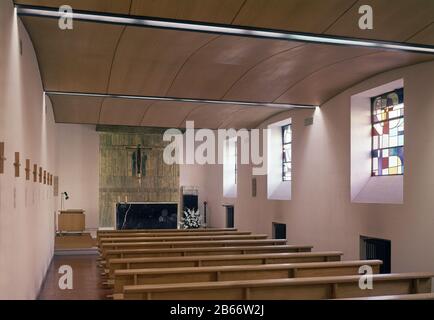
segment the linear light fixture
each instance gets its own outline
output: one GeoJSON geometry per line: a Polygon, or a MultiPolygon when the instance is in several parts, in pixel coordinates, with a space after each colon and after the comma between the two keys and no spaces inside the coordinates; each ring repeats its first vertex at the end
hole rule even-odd
{"type": "MultiPolygon", "coordinates": [[[[434,54],[434,46],[410,44],[395,42],[368,40],[353,38],[333,36],[329,36],[318,34],[289,32],[278,30],[237,26],[233,25],[217,24],[180,20],[166,19],[125,15],[111,14],[75,10],[72,15],[72,19],[84,21],[135,26],[198,32],[238,36],[262,38],[270,39],[334,45],[369,47],[376,49],[394,50],[430,54],[434,54]]],[[[34,16],[50,18],[58,18],[65,17],[65,13],[59,11],[57,8],[16,5],[18,15],[23,16],[34,16]]]]}
{"type": "Polygon", "coordinates": [[[69,92],[50,91],[46,91],[45,94],[52,96],[73,96],[88,97],[105,98],[120,99],[141,100],[158,101],[179,102],[183,102],[203,104],[233,105],[237,105],[249,107],[266,107],[284,109],[314,109],[318,106],[308,105],[287,104],[283,103],[264,103],[260,102],[240,101],[221,100],[205,99],[185,98],[173,97],[151,96],[124,95],[118,94],[109,94],[91,93],[69,92]]]}

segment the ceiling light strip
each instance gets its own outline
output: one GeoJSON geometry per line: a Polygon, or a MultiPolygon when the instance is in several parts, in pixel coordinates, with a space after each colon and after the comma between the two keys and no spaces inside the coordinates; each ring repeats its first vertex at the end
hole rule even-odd
{"type": "MultiPolygon", "coordinates": [[[[295,41],[323,44],[353,46],[369,47],[379,49],[405,51],[429,54],[434,54],[434,46],[430,46],[410,44],[394,42],[389,42],[351,38],[330,36],[315,34],[296,33],[283,31],[263,29],[257,29],[230,25],[214,24],[209,24],[196,22],[165,19],[159,19],[133,16],[129,16],[82,11],[74,11],[72,18],[78,20],[94,22],[137,26],[200,32],[249,37],[254,37],[278,40],[295,41]]],[[[65,14],[53,8],[16,5],[18,15],[26,16],[35,16],[51,18],[61,18],[65,14]]]]}
{"type": "Polygon", "coordinates": [[[100,98],[123,99],[138,100],[159,101],[192,103],[207,104],[230,105],[236,105],[250,107],[266,107],[284,109],[313,109],[318,106],[306,105],[291,104],[279,103],[264,103],[260,102],[240,101],[221,100],[205,99],[184,98],[174,97],[148,96],[125,95],[115,94],[84,93],[72,92],[46,91],[45,94],[52,96],[72,96],[89,97],[100,98]]]}

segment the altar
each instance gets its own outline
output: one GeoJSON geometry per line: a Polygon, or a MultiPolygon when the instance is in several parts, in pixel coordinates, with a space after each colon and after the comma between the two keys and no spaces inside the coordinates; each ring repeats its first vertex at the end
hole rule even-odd
{"type": "Polygon", "coordinates": [[[127,229],[177,229],[178,225],[178,203],[174,202],[125,202],[116,204],[116,229],[120,230],[127,229]]]}

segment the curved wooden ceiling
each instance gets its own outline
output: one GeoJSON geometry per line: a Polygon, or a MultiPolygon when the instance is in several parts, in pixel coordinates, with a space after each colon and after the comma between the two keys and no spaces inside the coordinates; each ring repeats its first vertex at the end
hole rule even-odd
{"type": "Polygon", "coordinates": [[[192,104],[193,103],[160,101],[155,102],[122,98],[113,98],[91,97],[47,94],[53,103],[56,122],[61,123],[69,123],[113,125],[177,128],[185,128],[187,121],[194,121],[194,128],[209,128],[213,129],[230,127],[237,128],[256,128],[264,119],[283,111],[272,108],[260,107],[244,107],[236,105],[217,105],[204,103],[192,104]]]}
{"type": "MultiPolygon", "coordinates": [[[[321,33],[325,34],[391,41],[396,41],[434,45],[434,29],[428,27],[434,23],[434,1],[430,0],[286,0],[140,0],[70,0],[66,1],[75,9],[107,13],[123,14],[197,21],[279,29],[297,32],[321,33]],[[359,30],[357,22],[360,16],[358,10],[361,5],[371,5],[374,13],[374,30],[359,30]]],[[[58,7],[65,4],[65,0],[13,0],[18,4],[39,6],[58,7]]]]}
{"type": "MultiPolygon", "coordinates": [[[[45,90],[54,91],[151,96],[165,96],[207,99],[287,103],[309,105],[320,105],[343,90],[373,75],[396,68],[434,59],[429,55],[355,47],[334,46],[159,29],[155,29],[75,21],[73,30],[60,30],[55,19],[25,16],[21,17],[33,41],[39,62],[45,90]]],[[[112,0],[108,1],[90,0],[70,0],[73,9],[101,12],[170,18],[317,33],[434,45],[434,0],[357,1],[339,0],[182,0],[112,0]],[[372,4],[376,18],[373,31],[362,31],[357,27],[358,9],[361,4],[372,4]]],[[[55,96],[51,96],[57,122],[172,127],[183,127],[186,120],[194,120],[197,127],[252,127],[283,110],[264,107],[243,107],[239,105],[222,105],[140,101],[125,99],[55,96]]],[[[64,4],[63,0],[15,0],[19,4],[37,5],[54,7],[64,4]]]]}

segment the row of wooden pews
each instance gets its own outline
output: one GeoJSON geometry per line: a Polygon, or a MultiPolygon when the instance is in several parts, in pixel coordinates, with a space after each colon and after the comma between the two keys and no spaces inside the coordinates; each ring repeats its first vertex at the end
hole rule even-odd
{"type": "Polygon", "coordinates": [[[382,263],[378,260],[341,261],[342,251],[312,252],[312,245],[288,245],[285,240],[269,239],[264,235],[224,228],[220,229],[154,230],[115,230],[99,231],[97,237],[101,257],[100,263],[104,285],[112,289],[110,297],[114,299],[175,300],[261,300],[280,299],[390,299],[434,299],[431,288],[432,273],[378,274],[382,263]],[[373,271],[373,289],[361,290],[359,269],[363,266],[370,266],[373,271]]]}

